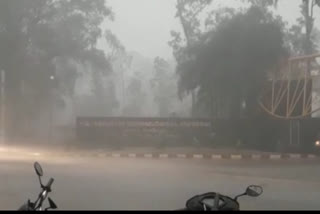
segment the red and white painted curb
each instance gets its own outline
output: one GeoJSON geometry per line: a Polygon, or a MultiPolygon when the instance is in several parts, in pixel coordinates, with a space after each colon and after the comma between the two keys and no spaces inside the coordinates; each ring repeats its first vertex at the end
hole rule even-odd
{"type": "Polygon", "coordinates": [[[51,157],[64,157],[77,158],[84,157],[107,158],[127,158],[132,159],[136,158],[153,159],[192,159],[199,160],[203,159],[210,160],[288,160],[311,159],[319,159],[318,155],[310,154],[294,154],[258,153],[260,152],[254,153],[224,153],[191,153],[155,152],[104,152],[103,150],[97,151],[58,151],[50,151],[52,152],[42,151],[44,152],[36,151],[10,150],[10,153],[6,150],[0,150],[0,153],[4,153],[2,152],[13,154],[34,156],[51,157]]]}
{"type": "Polygon", "coordinates": [[[76,157],[87,157],[110,158],[129,158],[136,159],[134,158],[155,159],[192,159],[199,160],[203,159],[220,160],[286,160],[291,159],[289,160],[306,159],[316,159],[318,156],[311,154],[185,154],[155,153],[64,153],[62,154],[57,154],[52,156],[76,157]]]}

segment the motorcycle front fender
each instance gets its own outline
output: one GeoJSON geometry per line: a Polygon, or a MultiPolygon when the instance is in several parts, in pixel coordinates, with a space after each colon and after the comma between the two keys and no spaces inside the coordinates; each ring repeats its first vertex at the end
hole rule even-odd
{"type": "Polygon", "coordinates": [[[34,211],[33,207],[30,202],[28,202],[24,204],[17,210],[20,211],[34,211]]]}

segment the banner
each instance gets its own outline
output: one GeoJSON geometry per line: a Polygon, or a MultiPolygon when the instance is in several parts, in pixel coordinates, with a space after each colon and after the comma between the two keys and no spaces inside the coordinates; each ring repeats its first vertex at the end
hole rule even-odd
{"type": "Polygon", "coordinates": [[[149,141],[150,144],[155,140],[175,141],[175,143],[180,142],[191,142],[198,139],[203,139],[209,136],[212,129],[211,121],[206,119],[182,119],[160,118],[96,118],[82,117],[77,119],[77,138],[83,141],[118,142],[127,143],[137,141],[140,145],[144,141],[149,141]]]}

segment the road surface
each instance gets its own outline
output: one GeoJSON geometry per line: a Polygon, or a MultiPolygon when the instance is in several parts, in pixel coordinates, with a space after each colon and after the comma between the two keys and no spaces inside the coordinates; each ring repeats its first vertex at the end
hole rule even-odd
{"type": "Polygon", "coordinates": [[[45,175],[45,182],[52,175],[55,179],[53,186],[54,191],[51,196],[62,210],[172,210],[184,207],[186,200],[194,195],[211,191],[216,191],[233,196],[245,190],[246,186],[252,184],[258,184],[264,186],[264,194],[258,198],[240,198],[241,208],[245,210],[291,210],[295,209],[304,210],[320,209],[320,162],[316,160],[310,161],[244,161],[184,160],[124,159],[111,158],[107,159],[89,158],[65,158],[59,159],[47,157],[17,157],[2,154],[0,158],[0,209],[15,210],[29,198],[34,199],[37,195],[39,190],[38,181],[33,169],[33,161],[37,160],[42,164],[45,175]]]}

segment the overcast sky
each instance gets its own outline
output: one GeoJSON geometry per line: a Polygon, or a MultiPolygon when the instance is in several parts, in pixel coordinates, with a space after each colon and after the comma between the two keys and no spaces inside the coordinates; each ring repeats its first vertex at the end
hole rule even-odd
{"type": "MultiPolygon", "coordinates": [[[[167,43],[170,39],[170,31],[174,29],[179,31],[181,28],[178,21],[175,17],[175,0],[107,0],[108,5],[112,7],[115,14],[115,21],[106,25],[112,30],[126,47],[128,51],[136,51],[147,57],[153,58],[159,56],[166,58],[171,58],[172,56],[171,50],[167,43]]],[[[299,15],[299,5],[302,0],[280,0],[278,10],[283,17],[290,22],[293,22],[299,15]]],[[[232,6],[237,7],[241,5],[240,0],[214,0],[214,6],[232,6]]],[[[315,25],[320,26],[320,15],[315,25]]],[[[320,13],[320,9],[316,13],[320,13]]]]}

